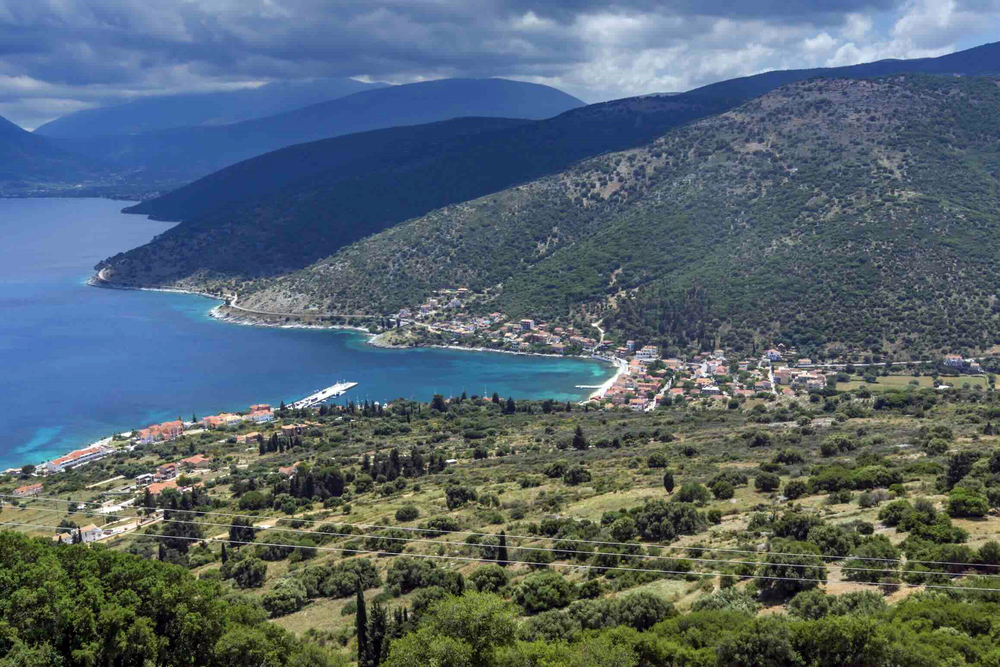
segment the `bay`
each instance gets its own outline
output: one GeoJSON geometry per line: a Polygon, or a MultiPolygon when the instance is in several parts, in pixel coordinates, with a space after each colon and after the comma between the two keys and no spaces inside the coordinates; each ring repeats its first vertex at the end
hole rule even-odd
{"type": "Polygon", "coordinates": [[[290,402],[343,379],[360,383],[342,399],[384,401],[402,397],[428,401],[433,395],[492,394],[528,399],[580,400],[589,391],[576,385],[599,385],[614,372],[608,365],[589,360],[536,357],[439,349],[387,350],[367,346],[365,334],[344,331],[250,327],[220,322],[207,315],[217,302],[189,294],[99,289],[84,284],[97,261],[146,242],[171,226],[118,212],[129,203],[95,199],[0,199],[0,468],[40,462],[108,435],[164,420],[245,409],[252,403],[290,402]]]}

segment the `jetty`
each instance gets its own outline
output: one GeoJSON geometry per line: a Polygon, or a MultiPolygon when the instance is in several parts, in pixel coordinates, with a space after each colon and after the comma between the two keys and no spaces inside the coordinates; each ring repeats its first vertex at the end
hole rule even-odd
{"type": "Polygon", "coordinates": [[[289,407],[295,409],[312,407],[333,398],[339,397],[359,384],[356,382],[341,382],[334,385],[318,391],[302,399],[291,404],[289,407]]]}

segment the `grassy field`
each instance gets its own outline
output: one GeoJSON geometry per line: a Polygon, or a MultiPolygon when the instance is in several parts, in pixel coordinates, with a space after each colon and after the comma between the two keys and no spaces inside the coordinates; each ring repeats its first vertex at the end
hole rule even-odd
{"type": "MultiPolygon", "coordinates": [[[[875,384],[868,383],[860,379],[852,380],[848,382],[838,382],[836,387],[838,391],[849,391],[863,387],[873,391],[892,389],[905,389],[910,387],[933,388],[933,379],[929,376],[895,375],[889,376],[878,376],[875,384]],[[911,381],[916,381],[918,385],[912,385],[911,381]]],[[[941,378],[947,384],[954,387],[961,387],[967,382],[971,388],[979,386],[985,389],[988,385],[986,375],[972,375],[952,378],[941,378]]]]}

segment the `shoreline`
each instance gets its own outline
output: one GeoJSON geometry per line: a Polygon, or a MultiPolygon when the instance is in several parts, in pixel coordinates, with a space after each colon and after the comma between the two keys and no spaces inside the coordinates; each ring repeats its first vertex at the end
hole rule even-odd
{"type": "MultiPolygon", "coordinates": [[[[321,330],[325,329],[353,331],[367,335],[366,344],[377,348],[391,350],[422,349],[445,349],[470,352],[486,352],[524,356],[605,361],[589,355],[564,355],[552,353],[525,352],[495,349],[486,347],[471,347],[456,345],[421,345],[412,347],[382,344],[376,341],[381,334],[373,334],[366,328],[350,325],[324,324],[279,324],[254,319],[251,315],[241,316],[221,312],[227,305],[221,302],[209,311],[209,316],[221,322],[244,326],[273,328],[321,330]]],[[[99,288],[135,291],[146,291],[191,294],[218,301],[225,301],[224,297],[202,292],[177,288],[140,287],[119,285],[107,282],[97,274],[86,281],[88,285],[99,288]]],[[[623,371],[620,368],[610,380],[601,385],[600,393],[606,392],[623,371]]],[[[292,314],[287,317],[298,317],[292,314]]]]}
{"type": "Polygon", "coordinates": [[[616,368],[616,373],[588,396],[588,400],[598,400],[603,398],[607,392],[628,369],[628,363],[623,360],[617,359],[613,364],[616,368]]]}

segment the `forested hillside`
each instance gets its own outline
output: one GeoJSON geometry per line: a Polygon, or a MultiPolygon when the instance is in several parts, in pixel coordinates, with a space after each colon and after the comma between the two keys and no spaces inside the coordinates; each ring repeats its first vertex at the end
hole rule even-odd
{"type": "Polygon", "coordinates": [[[222,666],[249,665],[321,667],[330,663],[321,648],[301,643],[294,636],[267,621],[267,613],[259,604],[224,589],[218,582],[198,581],[184,568],[101,548],[78,546],[57,546],[47,539],[32,539],[17,533],[0,532],[0,663],[13,666],[130,665],[214,665],[222,666]]]}
{"type": "Polygon", "coordinates": [[[583,308],[624,335],[652,343],[749,346],[755,336],[806,346],[845,344],[917,354],[948,347],[982,351],[997,343],[996,276],[1000,155],[1000,89],[994,79],[916,76],[873,80],[813,80],[789,85],[726,113],[677,130],[641,148],[595,158],[558,175],[463,204],[448,207],[347,248],[303,272],[246,288],[244,304],[326,312],[391,311],[418,302],[432,290],[455,284],[494,291],[498,298],[483,305],[516,317],[557,318],[583,308]]]}
{"type": "Polygon", "coordinates": [[[463,119],[430,126],[391,129],[298,146],[247,161],[131,211],[187,220],[145,246],[109,259],[108,275],[115,283],[139,285],[183,285],[214,289],[236,280],[278,275],[305,267],[362,238],[438,208],[482,196],[546,174],[561,171],[579,159],[648,142],[673,126],[732,106],[729,101],[686,96],[666,98],[634,98],[584,107],[541,122],[519,123],[501,119],[463,119]],[[238,205],[226,205],[255,190],[260,194],[238,205]],[[495,128],[494,132],[472,132],[476,128],[495,128]]]}

